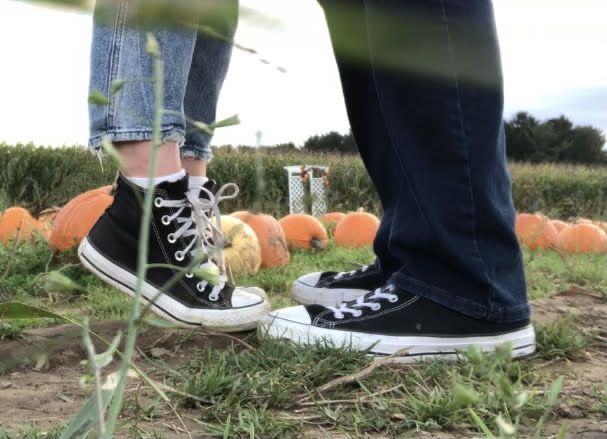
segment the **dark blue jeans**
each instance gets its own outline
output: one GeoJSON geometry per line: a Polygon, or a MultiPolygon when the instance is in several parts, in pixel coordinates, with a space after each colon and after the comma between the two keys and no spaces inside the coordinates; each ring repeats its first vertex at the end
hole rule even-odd
{"type": "Polygon", "coordinates": [[[498,44],[492,5],[489,0],[324,0],[323,4],[332,38],[352,130],[362,158],[381,200],[384,214],[374,247],[379,267],[391,276],[390,282],[401,288],[473,317],[493,321],[514,321],[528,318],[529,312],[521,253],[514,232],[514,210],[506,161],[503,122],[503,85],[498,44]]]}

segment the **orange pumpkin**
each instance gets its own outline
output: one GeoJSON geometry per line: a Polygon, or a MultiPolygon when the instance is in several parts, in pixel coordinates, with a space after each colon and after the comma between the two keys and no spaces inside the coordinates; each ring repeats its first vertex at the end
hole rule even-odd
{"type": "Polygon", "coordinates": [[[285,216],[278,221],[283,230],[288,244],[293,249],[317,249],[326,248],[328,241],[328,236],[327,231],[320,221],[311,215],[303,214],[293,214],[285,216]]]}
{"type": "Polygon", "coordinates": [[[63,251],[68,249],[78,244],[87,234],[103,213],[112,202],[113,198],[110,194],[112,190],[112,186],[106,186],[82,193],[71,200],[59,211],[56,217],[51,230],[50,243],[55,249],[63,251]]]}
{"type": "Polygon", "coordinates": [[[595,225],[596,225],[600,228],[607,233],[607,221],[595,221],[595,225]]]}
{"type": "Polygon", "coordinates": [[[239,219],[251,227],[257,236],[261,250],[261,268],[281,266],[287,265],[290,261],[290,256],[284,231],[278,221],[270,215],[264,214],[255,214],[245,211],[239,211],[230,215],[239,219]]]}
{"type": "Polygon", "coordinates": [[[45,234],[43,224],[32,217],[26,209],[19,207],[10,207],[0,214],[0,242],[5,244],[12,239],[16,239],[18,241],[30,240],[37,233],[47,238],[45,234]]]}
{"type": "Polygon", "coordinates": [[[599,253],[607,251],[607,234],[597,226],[593,224],[582,223],[573,225],[560,232],[558,236],[557,245],[558,249],[567,253],[599,253]]]}
{"type": "Polygon", "coordinates": [[[348,214],[337,224],[334,235],[336,245],[350,247],[360,247],[372,245],[379,227],[380,221],[375,215],[365,212],[353,212],[348,214]]]}
{"type": "Polygon", "coordinates": [[[346,217],[346,214],[341,212],[331,212],[323,215],[319,218],[322,221],[329,223],[339,223],[342,219],[346,217]]]}
{"type": "Polygon", "coordinates": [[[579,218],[576,220],[576,224],[593,224],[593,221],[589,219],[585,218],[579,218]]]}
{"type": "Polygon", "coordinates": [[[521,213],[517,215],[516,220],[515,231],[520,243],[531,250],[544,249],[553,247],[556,241],[558,233],[555,227],[544,215],[536,214],[521,213]]]}
{"type": "Polygon", "coordinates": [[[554,226],[557,231],[557,233],[559,233],[563,230],[571,225],[570,223],[564,221],[558,220],[550,220],[550,223],[554,226]]]}
{"type": "Polygon", "coordinates": [[[37,219],[41,224],[43,228],[45,234],[49,237],[51,232],[53,222],[58,213],[60,208],[56,206],[49,208],[45,209],[39,213],[37,219]]]}

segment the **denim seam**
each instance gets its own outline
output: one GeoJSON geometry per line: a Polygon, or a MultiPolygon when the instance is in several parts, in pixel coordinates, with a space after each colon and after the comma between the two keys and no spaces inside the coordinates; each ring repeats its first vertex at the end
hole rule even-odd
{"type": "MultiPolygon", "coordinates": [[[[372,44],[369,36],[370,28],[368,20],[369,15],[367,10],[365,16],[366,30],[371,68],[371,73],[373,80],[375,92],[381,112],[381,117],[384,123],[384,127],[387,132],[390,139],[390,146],[398,161],[402,173],[409,187],[414,200],[424,219],[426,224],[430,224],[426,215],[418,200],[417,196],[412,187],[411,182],[402,158],[398,152],[398,149],[395,147],[394,136],[391,130],[388,126],[385,116],[385,111],[383,107],[383,104],[377,84],[376,73],[374,65],[374,53],[372,44]]],[[[364,2],[364,8],[367,9],[367,2],[364,2]]]]}
{"type": "Polygon", "coordinates": [[[455,85],[455,90],[457,98],[458,118],[462,137],[464,141],[462,142],[466,156],[466,170],[471,203],[472,217],[472,235],[475,252],[482,265],[486,280],[490,286],[493,294],[493,285],[485,262],[480,251],[477,238],[477,227],[475,203],[474,190],[473,192],[470,164],[470,155],[465,128],[461,98],[459,79],[454,63],[454,48],[449,25],[447,12],[445,6],[444,0],[441,0],[442,15],[447,36],[450,61],[452,66],[453,78],[455,85]]]}
{"type": "MultiPolygon", "coordinates": [[[[122,129],[120,128],[112,127],[91,135],[89,139],[89,148],[96,150],[101,146],[101,137],[108,136],[112,142],[129,141],[141,141],[152,140],[153,132],[151,128],[143,128],[139,129],[127,128],[122,129]],[[116,139],[116,137],[120,137],[125,135],[133,135],[126,139],[116,139]]],[[[161,133],[163,142],[167,142],[172,141],[177,142],[181,147],[185,134],[183,130],[173,125],[166,125],[161,127],[161,133]]]]}
{"type": "Polygon", "coordinates": [[[181,146],[181,150],[180,152],[182,157],[191,158],[197,160],[211,161],[213,155],[210,149],[206,149],[206,147],[202,147],[199,145],[194,145],[185,143],[181,146]],[[185,157],[190,155],[192,157],[185,157]],[[190,152],[192,154],[186,154],[190,152]]]}
{"type": "MultiPolygon", "coordinates": [[[[143,56],[151,56],[146,53],[142,53],[141,46],[140,38],[135,38],[137,49],[138,56],[137,57],[137,64],[139,71],[138,78],[145,78],[141,62],[143,56]]],[[[148,102],[148,96],[145,90],[144,80],[140,80],[142,81],[137,81],[139,85],[141,91],[141,95],[144,101],[145,108],[155,108],[156,104],[156,97],[152,97],[152,103],[148,102]]],[[[154,77],[155,73],[152,73],[153,77],[151,79],[154,84],[157,78],[154,77]]],[[[163,89],[164,91],[164,84],[163,89]]]]}
{"type": "Polygon", "coordinates": [[[109,73],[106,88],[106,92],[108,96],[106,126],[112,126],[113,124],[115,107],[115,101],[116,97],[110,94],[112,80],[117,77],[121,52],[122,42],[124,35],[124,25],[126,14],[126,3],[122,2],[119,6],[115,21],[111,47],[109,73]]]}

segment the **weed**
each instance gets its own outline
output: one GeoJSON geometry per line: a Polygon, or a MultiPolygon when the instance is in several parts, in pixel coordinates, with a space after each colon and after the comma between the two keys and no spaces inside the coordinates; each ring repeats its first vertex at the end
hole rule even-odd
{"type": "Polygon", "coordinates": [[[0,439],[59,439],[66,425],[59,424],[49,429],[44,429],[34,426],[30,426],[23,430],[17,431],[18,432],[5,430],[0,428],[0,439]]]}
{"type": "Polygon", "coordinates": [[[579,358],[584,349],[589,346],[591,340],[591,336],[582,332],[574,323],[573,317],[569,316],[545,325],[540,325],[536,326],[537,354],[543,358],[549,359],[556,358],[565,358],[571,360],[579,358]]]}
{"type": "Polygon", "coordinates": [[[0,321],[0,340],[14,340],[19,338],[23,329],[16,327],[12,326],[7,322],[0,321]]]}

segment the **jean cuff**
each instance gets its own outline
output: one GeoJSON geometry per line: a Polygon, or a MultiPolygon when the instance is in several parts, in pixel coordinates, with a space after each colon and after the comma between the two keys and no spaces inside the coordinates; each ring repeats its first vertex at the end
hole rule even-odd
{"type": "Polygon", "coordinates": [[[203,146],[188,144],[184,144],[181,148],[180,152],[181,158],[186,159],[203,160],[209,162],[213,156],[211,151],[207,145],[203,146]]]}
{"type": "MultiPolygon", "coordinates": [[[[103,138],[107,137],[112,143],[121,142],[148,141],[152,140],[153,136],[153,130],[148,128],[135,129],[113,128],[92,134],[89,140],[88,146],[92,151],[97,152],[101,147],[103,138]]],[[[184,129],[171,125],[161,127],[161,138],[163,143],[168,142],[176,142],[179,146],[183,145],[185,138],[185,134],[184,129]]]]}
{"type": "Polygon", "coordinates": [[[515,322],[524,320],[530,318],[530,305],[526,303],[513,307],[508,308],[497,306],[493,302],[486,306],[477,302],[457,295],[434,286],[429,285],[419,280],[406,275],[401,272],[393,273],[389,283],[405,291],[422,297],[432,301],[473,318],[496,322],[515,322]]]}

